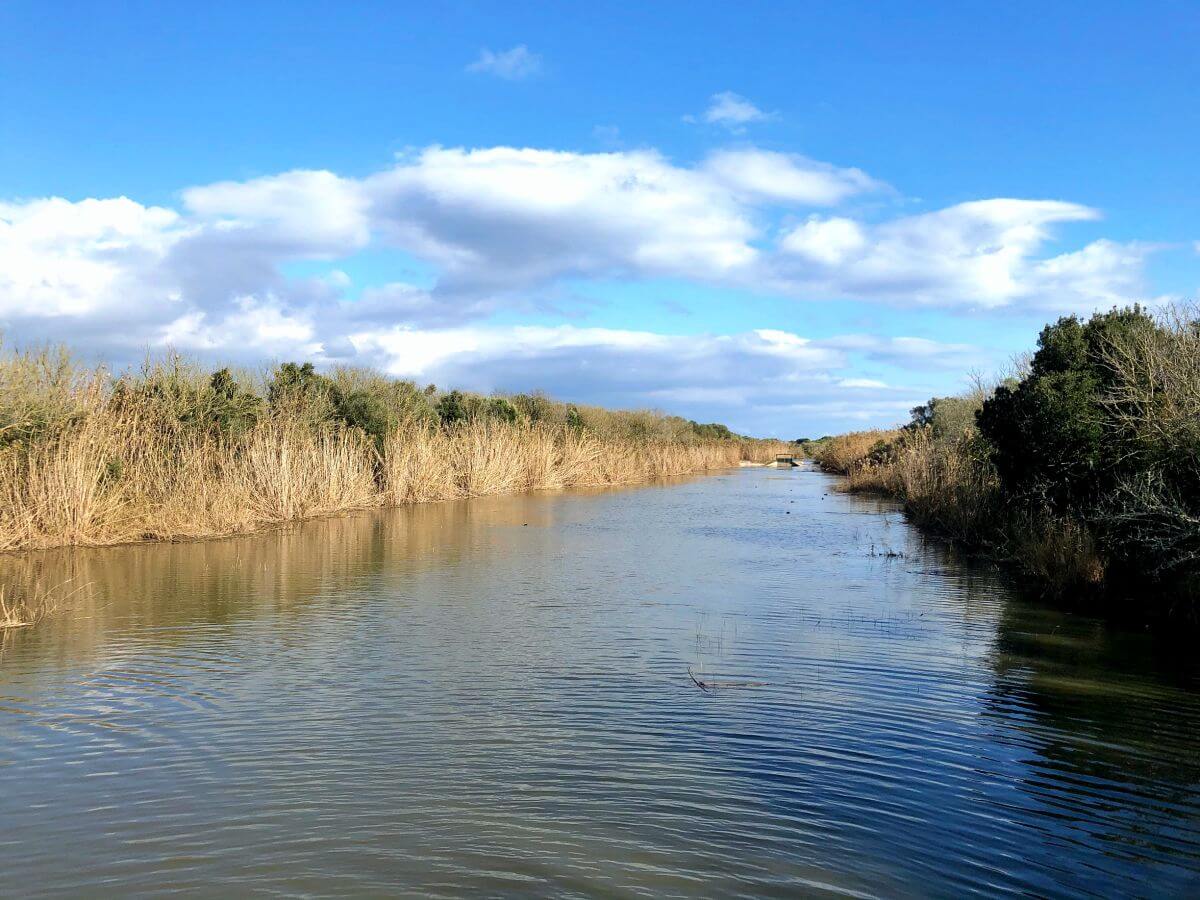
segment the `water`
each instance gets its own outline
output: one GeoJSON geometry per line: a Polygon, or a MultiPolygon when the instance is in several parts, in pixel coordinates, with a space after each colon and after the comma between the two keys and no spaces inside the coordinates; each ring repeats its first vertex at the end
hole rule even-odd
{"type": "Polygon", "coordinates": [[[751,469],[674,484],[621,491],[497,498],[367,514],[239,540],[0,558],[0,577],[13,584],[70,582],[80,592],[56,618],[0,639],[0,894],[191,893],[625,896],[744,895],[955,896],[985,894],[1196,896],[1200,891],[1200,681],[1186,651],[1017,599],[1000,575],[921,538],[889,503],[831,493],[831,479],[815,472],[751,469]],[[699,690],[698,681],[762,683],[699,690]]]}

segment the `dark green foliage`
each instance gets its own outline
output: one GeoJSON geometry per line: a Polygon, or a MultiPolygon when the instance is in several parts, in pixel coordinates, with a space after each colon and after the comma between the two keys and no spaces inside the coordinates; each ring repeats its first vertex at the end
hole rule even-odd
{"type": "Polygon", "coordinates": [[[446,427],[465,420],[469,417],[464,395],[458,391],[452,391],[443,395],[437,402],[435,409],[440,422],[446,427]]]}
{"type": "Polygon", "coordinates": [[[945,443],[957,441],[975,428],[976,414],[980,408],[982,402],[971,395],[963,397],[936,397],[919,406],[913,408],[911,412],[912,420],[906,429],[910,430],[928,428],[930,434],[937,443],[945,443]]]}
{"type": "Polygon", "coordinates": [[[168,365],[144,370],[140,379],[127,376],[121,378],[114,385],[110,402],[117,409],[151,411],[163,421],[230,434],[240,433],[253,427],[262,414],[263,404],[259,397],[239,384],[228,368],[216,371],[206,380],[199,373],[184,368],[176,359],[168,365]]]}
{"type": "Polygon", "coordinates": [[[716,423],[699,424],[692,420],[689,424],[697,437],[707,440],[733,440],[736,436],[726,425],[716,423]]]}
{"type": "Polygon", "coordinates": [[[518,394],[510,398],[511,403],[522,418],[532,423],[553,421],[555,412],[555,405],[545,397],[539,394],[518,394]]]}
{"type": "MultiPolygon", "coordinates": [[[[1001,386],[978,413],[979,432],[988,445],[1007,505],[1047,519],[1066,518],[1085,529],[1102,553],[1112,586],[1158,579],[1165,591],[1190,584],[1193,596],[1200,579],[1200,429],[1180,428],[1157,403],[1178,403],[1186,389],[1154,380],[1173,373],[1148,367],[1143,372],[1126,364],[1149,346],[1172,346],[1194,355],[1194,347],[1136,307],[1099,314],[1084,322],[1075,317],[1065,317],[1042,331],[1029,373],[1019,384],[1001,386]],[[1144,378],[1146,404],[1126,406],[1131,378],[1144,378]]],[[[1174,365],[1169,352],[1157,358],[1169,367],[1174,365]]]]}
{"type": "Polygon", "coordinates": [[[330,379],[316,371],[312,363],[297,364],[288,362],[279,366],[268,386],[268,402],[274,409],[286,404],[307,403],[319,406],[332,406],[332,399],[338,390],[330,379]]]}
{"type": "Polygon", "coordinates": [[[404,423],[427,421],[434,417],[435,411],[429,402],[429,392],[418,389],[412,382],[389,379],[372,372],[358,369],[339,369],[330,377],[317,372],[311,364],[285,363],[278,368],[268,387],[268,401],[274,411],[286,411],[313,424],[330,424],[359,428],[381,446],[386,435],[404,423]]]}
{"type": "Polygon", "coordinates": [[[238,433],[254,427],[262,412],[262,402],[258,396],[239,385],[228,368],[222,368],[211,375],[209,388],[213,399],[211,415],[213,424],[222,431],[229,433],[238,433]]]}
{"type": "Polygon", "coordinates": [[[871,448],[867,456],[868,463],[872,465],[884,465],[892,463],[896,459],[897,448],[896,444],[890,441],[878,440],[871,448]]]}
{"type": "Polygon", "coordinates": [[[582,431],[585,426],[582,416],[576,406],[570,405],[567,409],[565,419],[566,426],[575,431],[582,431]]]}
{"type": "Polygon", "coordinates": [[[483,399],[480,412],[485,417],[508,424],[514,424],[518,418],[518,412],[513,403],[503,397],[492,397],[483,399]]]}
{"type": "Polygon", "coordinates": [[[359,428],[381,445],[388,431],[396,424],[385,402],[379,397],[362,390],[357,390],[339,397],[336,406],[339,417],[346,425],[359,428]]]}
{"type": "Polygon", "coordinates": [[[1086,324],[1071,315],[1042,330],[1029,375],[1015,386],[1001,385],[978,413],[978,428],[992,449],[992,458],[1006,493],[1038,500],[1057,511],[1089,507],[1114,486],[1121,473],[1122,448],[1107,424],[1103,400],[1113,384],[1114,373],[1106,360],[1106,351],[1139,329],[1157,327],[1146,314],[1136,307],[1093,316],[1086,324]]]}

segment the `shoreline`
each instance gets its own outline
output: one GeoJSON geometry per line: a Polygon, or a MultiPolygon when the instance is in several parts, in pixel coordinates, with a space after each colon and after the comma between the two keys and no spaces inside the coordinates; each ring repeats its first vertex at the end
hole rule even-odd
{"type": "Polygon", "coordinates": [[[667,484],[677,480],[696,478],[747,467],[770,468],[770,463],[740,461],[726,465],[654,475],[643,480],[611,482],[584,482],[566,485],[528,487],[504,492],[482,493],[395,502],[384,502],[338,509],[290,519],[259,523],[251,528],[199,534],[183,534],[86,543],[63,543],[0,549],[0,559],[82,550],[98,550],[152,546],[197,544],[270,534],[310,523],[342,519],[378,511],[396,510],[490,498],[530,496],[576,493],[583,494],[667,484]]]}
{"type": "Polygon", "coordinates": [[[339,368],[319,373],[312,364],[282,363],[270,373],[235,373],[226,367],[212,372],[174,356],[148,361],[140,371],[121,374],[78,366],[64,347],[0,354],[0,552],[206,539],[252,533],[289,523],[366,509],[543,489],[646,483],[662,477],[698,473],[773,457],[786,443],[739,436],[725,426],[644,410],[616,410],[558,402],[540,394],[484,395],[417,385],[369,369],[339,368]]]}

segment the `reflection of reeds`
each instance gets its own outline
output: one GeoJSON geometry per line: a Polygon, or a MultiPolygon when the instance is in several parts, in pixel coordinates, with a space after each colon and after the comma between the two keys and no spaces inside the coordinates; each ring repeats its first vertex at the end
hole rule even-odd
{"type": "Polygon", "coordinates": [[[53,592],[40,588],[35,589],[26,597],[14,597],[9,595],[6,587],[0,587],[0,631],[34,626],[56,611],[60,602],[54,598],[53,592]]]}

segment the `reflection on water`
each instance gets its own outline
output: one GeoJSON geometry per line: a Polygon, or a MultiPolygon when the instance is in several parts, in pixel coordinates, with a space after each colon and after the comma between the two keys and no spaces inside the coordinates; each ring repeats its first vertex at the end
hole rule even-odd
{"type": "Polygon", "coordinates": [[[0,637],[0,867],[22,894],[186,890],[206,892],[654,895],[960,895],[966,891],[1074,895],[1136,893],[1185,896],[1200,891],[1200,693],[1187,653],[1013,598],[998,575],[921,539],[889,503],[835,494],[817,472],[751,469],[667,486],[609,492],[496,498],[367,514],[239,540],[0,558],[0,580],[17,589],[68,582],[80,590],[70,608],[37,628],[0,637]],[[687,670],[706,681],[764,683],[700,692],[687,670]]]}

